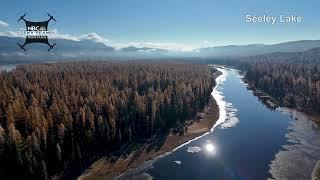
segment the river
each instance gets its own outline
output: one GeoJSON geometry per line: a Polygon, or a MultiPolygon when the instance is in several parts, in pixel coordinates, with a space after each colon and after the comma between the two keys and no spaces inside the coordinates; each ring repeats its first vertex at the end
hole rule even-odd
{"type": "Polygon", "coordinates": [[[212,93],[218,104],[220,109],[220,118],[210,132],[177,148],[173,151],[161,157],[155,159],[144,164],[138,168],[120,176],[116,179],[151,179],[153,178],[162,180],[173,179],[234,179],[245,180],[249,179],[256,180],[273,178],[278,179],[310,179],[311,174],[316,161],[320,159],[320,130],[318,126],[301,113],[285,108],[279,108],[275,110],[271,110],[264,105],[247,87],[237,70],[232,69],[218,68],[223,74],[217,78],[217,84],[212,93]]]}

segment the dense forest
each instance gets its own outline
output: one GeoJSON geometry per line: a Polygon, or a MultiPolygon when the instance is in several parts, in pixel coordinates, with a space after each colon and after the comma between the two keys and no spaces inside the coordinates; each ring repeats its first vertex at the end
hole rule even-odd
{"type": "Polygon", "coordinates": [[[299,109],[312,114],[320,114],[320,48],[316,48],[305,52],[297,53],[276,53],[257,56],[244,59],[241,62],[240,68],[247,71],[245,78],[254,84],[256,88],[264,91],[278,100],[281,105],[298,108],[299,109]]]}
{"type": "Polygon", "coordinates": [[[198,111],[202,110],[209,100],[212,89],[215,84],[213,73],[217,70],[206,65],[164,63],[137,63],[125,62],[121,63],[109,62],[72,62],[70,63],[35,64],[18,65],[16,69],[10,72],[1,72],[0,77],[0,179],[48,179],[54,176],[68,177],[66,172],[71,169],[75,172],[81,172],[86,161],[92,157],[98,152],[112,152],[127,143],[132,143],[138,141],[145,141],[155,135],[169,132],[173,128],[178,129],[195,116],[198,111]]]}

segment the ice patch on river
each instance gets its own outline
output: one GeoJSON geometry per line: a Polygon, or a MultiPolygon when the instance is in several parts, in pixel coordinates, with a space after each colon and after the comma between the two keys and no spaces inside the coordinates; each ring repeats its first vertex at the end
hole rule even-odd
{"type": "MultiPolygon", "coordinates": [[[[227,70],[225,68],[215,67],[223,74],[216,78],[216,82],[217,84],[214,89],[212,93],[211,93],[214,98],[216,101],[219,107],[219,118],[211,130],[212,132],[217,125],[221,125],[220,127],[223,129],[234,127],[239,121],[240,120],[236,117],[236,113],[238,110],[231,104],[233,103],[228,103],[223,100],[224,97],[222,92],[222,88],[220,84],[224,82],[225,81],[228,74],[227,70]]],[[[239,77],[238,76],[239,79],[243,77],[243,76],[238,75],[239,77]]]]}
{"type": "Polygon", "coordinates": [[[275,179],[311,179],[311,175],[314,167],[320,158],[320,130],[319,126],[312,121],[304,114],[295,110],[290,109],[286,108],[279,108],[278,110],[282,112],[291,116],[293,120],[289,126],[286,136],[288,140],[287,144],[283,145],[283,149],[278,152],[275,156],[275,159],[271,162],[269,171],[275,179]]]}
{"type": "Polygon", "coordinates": [[[236,113],[238,110],[231,104],[233,103],[226,103],[226,112],[227,112],[225,121],[221,124],[221,128],[224,129],[230,128],[236,126],[236,125],[239,121],[240,120],[236,117],[236,113]]]}
{"type": "Polygon", "coordinates": [[[201,151],[201,148],[197,146],[192,146],[194,147],[188,147],[187,152],[192,153],[197,153],[201,151]]]}
{"type": "Polygon", "coordinates": [[[180,161],[174,161],[175,164],[180,165],[183,163],[180,161]]]}
{"type": "Polygon", "coordinates": [[[219,108],[219,118],[216,122],[214,126],[212,127],[211,132],[215,129],[214,128],[221,124],[226,120],[227,116],[227,111],[226,106],[227,108],[227,103],[223,100],[224,96],[223,96],[221,84],[225,81],[228,74],[227,70],[223,69],[225,68],[216,67],[222,74],[216,78],[216,85],[213,90],[211,94],[215,100],[219,108]]]}

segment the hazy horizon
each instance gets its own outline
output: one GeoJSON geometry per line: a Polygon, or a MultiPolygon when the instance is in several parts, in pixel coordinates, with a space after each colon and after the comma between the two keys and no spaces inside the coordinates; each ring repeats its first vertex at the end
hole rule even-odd
{"type": "Polygon", "coordinates": [[[315,17],[320,17],[320,12],[316,10],[320,2],[315,0],[309,2],[299,1],[292,2],[288,0],[282,1],[276,4],[268,2],[258,2],[251,0],[247,0],[239,2],[234,0],[223,2],[206,0],[202,1],[148,1],[144,0],[131,2],[115,1],[92,2],[82,1],[65,2],[59,1],[50,2],[33,0],[20,6],[21,1],[3,1],[0,13],[0,35],[7,36],[21,36],[20,29],[24,27],[23,23],[17,23],[17,18],[26,11],[28,20],[38,21],[47,20],[47,12],[54,15],[58,22],[49,25],[50,30],[54,32],[54,37],[75,40],[89,40],[120,48],[129,46],[158,48],[163,49],[188,51],[199,48],[232,45],[267,44],[275,44],[292,41],[320,39],[320,34],[316,32],[320,27],[315,17]],[[295,22],[281,23],[280,16],[288,16],[292,15],[303,18],[301,22],[295,22]],[[246,15],[261,17],[263,22],[247,22],[246,15]],[[274,23],[268,22],[265,16],[270,16],[278,19],[274,23]],[[63,2],[64,9],[60,8],[63,2]]]}

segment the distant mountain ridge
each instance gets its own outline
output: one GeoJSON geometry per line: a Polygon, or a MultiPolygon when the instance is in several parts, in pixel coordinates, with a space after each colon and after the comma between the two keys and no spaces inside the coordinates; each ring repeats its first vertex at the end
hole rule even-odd
{"type": "Polygon", "coordinates": [[[320,47],[318,47],[316,48],[311,49],[301,52],[279,52],[266,54],[253,56],[241,58],[240,60],[243,61],[254,61],[258,62],[260,61],[279,62],[294,62],[299,63],[297,62],[304,63],[320,63],[320,47]]]}
{"type": "Polygon", "coordinates": [[[320,47],[320,40],[303,40],[299,41],[295,41],[269,45],[260,44],[244,45],[237,45],[223,46],[213,47],[203,48],[199,49],[200,54],[202,54],[202,56],[211,57],[241,57],[259,55],[278,52],[302,52],[311,49],[315,48],[320,47]]]}
{"type": "Polygon", "coordinates": [[[186,58],[190,57],[195,58],[226,58],[239,59],[247,57],[280,52],[281,53],[288,53],[301,52],[320,47],[320,40],[307,40],[295,41],[269,45],[261,44],[239,45],[234,45],[211,47],[195,49],[194,51],[184,52],[147,47],[140,47],[130,46],[117,49],[111,46],[108,46],[102,43],[85,40],[81,41],[77,41],[62,39],[53,39],[48,41],[57,43],[53,51],[47,52],[48,47],[43,44],[38,44],[26,45],[27,53],[18,47],[17,43],[23,43],[25,38],[17,37],[0,36],[0,63],[12,63],[24,61],[44,61],[67,60],[90,60],[111,58],[115,59],[119,58],[128,59],[133,59],[142,58],[146,59],[155,58],[186,58]]]}
{"type": "Polygon", "coordinates": [[[6,62],[6,63],[10,62],[33,61],[43,61],[66,60],[72,59],[79,60],[84,60],[99,59],[109,57],[140,57],[144,56],[148,57],[164,55],[167,51],[166,50],[144,47],[139,47],[141,48],[130,46],[125,48],[119,49],[115,49],[114,47],[108,46],[102,43],[90,41],[86,40],[78,41],[63,39],[53,39],[48,41],[52,43],[56,43],[56,46],[49,52],[47,51],[48,49],[47,45],[43,44],[29,44],[25,46],[26,52],[19,48],[18,43],[24,43],[24,38],[20,37],[14,37],[0,36],[0,63],[6,62]]]}

